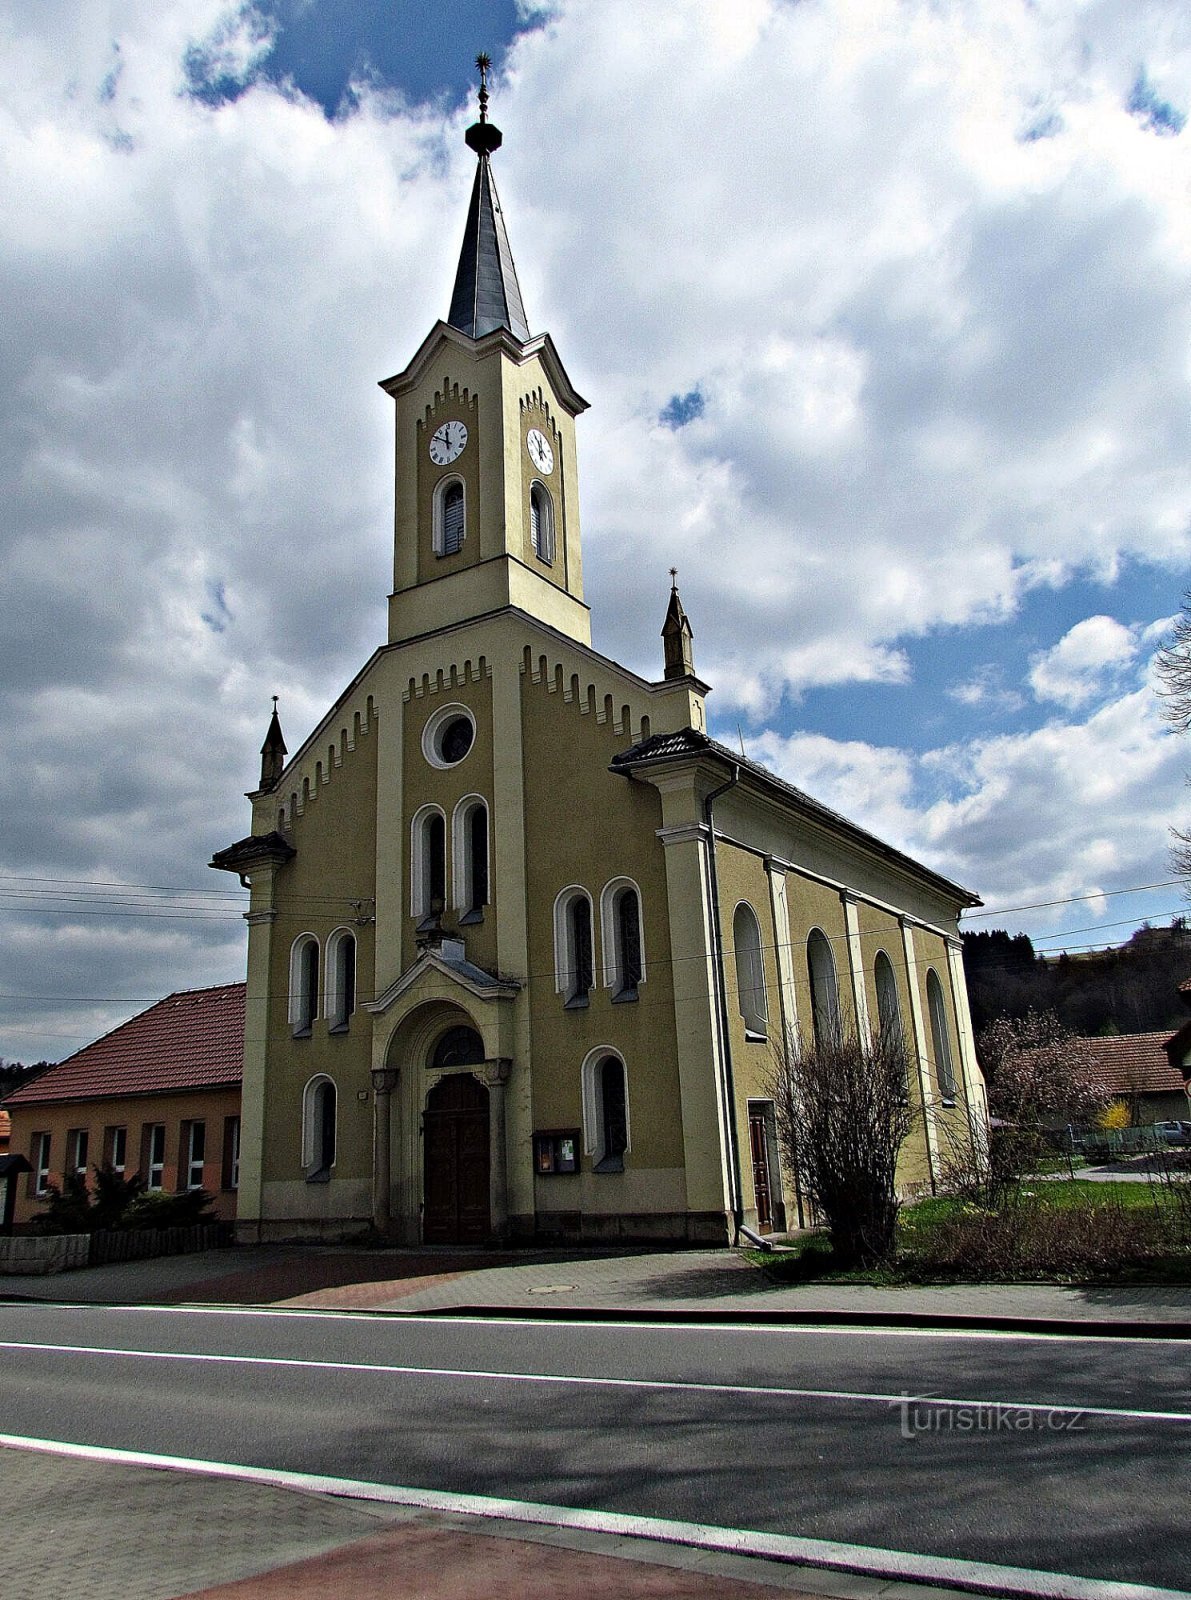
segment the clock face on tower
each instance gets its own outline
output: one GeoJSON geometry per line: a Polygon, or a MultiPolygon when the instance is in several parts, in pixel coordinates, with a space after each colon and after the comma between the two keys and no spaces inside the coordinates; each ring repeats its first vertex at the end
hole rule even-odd
{"type": "Polygon", "coordinates": [[[554,462],[553,449],[543,433],[536,428],[530,430],[526,439],[527,450],[535,466],[546,476],[552,473],[554,462]]]}
{"type": "Polygon", "coordinates": [[[462,421],[451,420],[442,424],[433,434],[429,444],[429,453],[431,461],[437,466],[445,466],[454,462],[462,453],[468,441],[468,429],[462,421]]]}

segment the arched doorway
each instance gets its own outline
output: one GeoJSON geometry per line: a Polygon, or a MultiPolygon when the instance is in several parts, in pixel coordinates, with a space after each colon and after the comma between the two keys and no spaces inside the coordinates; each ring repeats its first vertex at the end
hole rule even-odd
{"type": "Polygon", "coordinates": [[[468,1072],[451,1072],[431,1089],[424,1114],[424,1191],[423,1240],[428,1243],[479,1243],[487,1240],[491,1234],[489,1106],[488,1090],[468,1072]]]}

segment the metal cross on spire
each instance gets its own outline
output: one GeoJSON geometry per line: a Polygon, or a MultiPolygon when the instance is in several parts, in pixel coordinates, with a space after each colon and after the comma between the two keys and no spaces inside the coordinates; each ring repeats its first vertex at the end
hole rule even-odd
{"type": "Polygon", "coordinates": [[[479,106],[480,123],[486,123],[488,119],[487,112],[489,93],[487,86],[487,78],[491,68],[491,57],[485,52],[481,52],[475,59],[475,64],[480,73],[479,106]]]}

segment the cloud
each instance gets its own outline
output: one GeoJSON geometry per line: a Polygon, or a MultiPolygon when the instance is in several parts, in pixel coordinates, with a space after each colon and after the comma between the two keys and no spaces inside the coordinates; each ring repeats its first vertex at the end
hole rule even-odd
{"type": "MultiPolygon", "coordinates": [[[[515,39],[492,104],[506,137],[496,169],[532,326],[549,330],[592,410],[580,423],[585,577],[598,647],[655,678],[670,565],[676,565],[717,711],[784,741],[809,688],[909,680],[912,643],[1012,617],[1025,592],[1141,558],[1179,572],[1191,554],[1191,407],[1188,402],[1191,147],[1184,136],[1158,138],[1127,108],[1141,61],[1159,100],[1191,70],[1191,35],[1176,0],[1069,8],[829,0],[676,0],[648,12],[626,0],[558,0],[547,23],[515,39]]],[[[461,139],[472,108],[418,104],[372,79],[334,116],[257,70],[269,40],[255,11],[219,0],[126,1],[117,14],[73,0],[0,0],[0,302],[5,306],[6,382],[0,394],[1,745],[4,874],[205,887],[210,850],[239,836],[274,691],[292,749],[383,636],[391,568],[392,412],[375,381],[401,368],[447,303],[473,162],[461,139]]],[[[1039,730],[1023,729],[938,760],[818,756],[812,775],[857,804],[880,784],[879,818],[978,881],[1061,877],[1053,856],[1087,827],[1125,858],[1134,850],[1131,791],[1101,801],[1071,785],[1054,847],[1006,791],[1005,822],[1026,830],[1011,849],[993,813],[998,773],[1027,760],[1039,730]],[[932,835],[952,762],[971,774],[967,827],[932,835]]],[[[11,917],[0,956],[4,992],[143,998],[241,974],[239,925],[103,923],[42,912],[11,917]]],[[[1035,691],[1070,709],[1090,683],[1120,691],[1112,660],[1072,660],[1072,643],[1040,639],[1035,691]]],[[[82,1042],[99,1013],[44,1010],[45,1035],[82,1042]]],[[[994,678],[977,687],[983,647],[957,676],[959,702],[991,709],[994,678]]],[[[1099,857],[1071,860],[1072,882],[1099,857]]]]}
{"type": "Polygon", "coordinates": [[[1067,708],[1077,708],[1105,692],[1138,657],[1140,629],[1127,627],[1108,616],[1101,615],[1085,619],[1071,628],[1054,647],[1033,657],[1029,674],[1029,683],[1038,699],[1052,701],[1067,708]]]}

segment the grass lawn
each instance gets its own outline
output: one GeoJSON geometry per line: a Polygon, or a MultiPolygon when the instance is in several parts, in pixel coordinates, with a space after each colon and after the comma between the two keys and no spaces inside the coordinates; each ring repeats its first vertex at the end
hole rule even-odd
{"type": "Polygon", "coordinates": [[[1042,1178],[1023,1182],[1017,1203],[992,1214],[954,1197],[928,1197],[904,1208],[899,1219],[897,1252],[894,1261],[875,1269],[844,1269],[837,1264],[826,1234],[808,1234],[780,1253],[753,1251],[747,1255],[774,1280],[786,1284],[815,1281],[880,1285],[973,1281],[1129,1282],[1191,1283],[1191,1250],[1186,1243],[1186,1216],[1181,1227],[1160,1186],[1143,1183],[1042,1178]]]}

